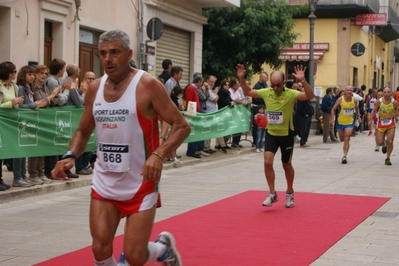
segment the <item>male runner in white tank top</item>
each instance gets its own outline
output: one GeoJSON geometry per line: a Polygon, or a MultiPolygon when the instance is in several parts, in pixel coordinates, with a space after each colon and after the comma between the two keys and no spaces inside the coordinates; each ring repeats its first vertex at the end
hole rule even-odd
{"type": "Polygon", "coordinates": [[[117,29],[101,34],[99,42],[100,59],[106,75],[90,84],[85,100],[85,109],[79,126],[70,143],[69,150],[57,164],[52,172],[53,176],[63,176],[65,170],[73,167],[75,159],[82,154],[93,130],[96,128],[98,149],[96,165],[93,175],[90,209],[90,227],[93,240],[92,247],[96,265],[117,266],[112,254],[114,236],[121,218],[126,217],[124,241],[124,250],[125,258],[130,265],[143,265],[156,259],[164,265],[181,266],[182,262],[173,237],[169,232],[162,232],[155,243],[149,242],[155,215],[155,211],[159,198],[158,184],[160,180],[163,160],[171,152],[178,148],[190,132],[190,127],[168,96],[162,84],[152,76],[140,70],[130,68],[129,61],[132,57],[129,36],[124,32],[117,29]],[[159,147],[158,116],[172,126],[168,139],[159,147]]]}

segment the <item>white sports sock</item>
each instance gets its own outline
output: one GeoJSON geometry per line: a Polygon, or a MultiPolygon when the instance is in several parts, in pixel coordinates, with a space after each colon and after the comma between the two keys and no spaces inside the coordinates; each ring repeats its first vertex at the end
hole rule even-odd
{"type": "Polygon", "coordinates": [[[113,256],[111,256],[111,257],[105,260],[101,261],[96,261],[95,259],[94,264],[96,266],[117,266],[116,260],[115,260],[113,256]]]}
{"type": "Polygon", "coordinates": [[[166,246],[164,244],[160,243],[149,242],[148,245],[149,257],[147,263],[148,263],[163,255],[165,252],[165,248],[166,246]]]}

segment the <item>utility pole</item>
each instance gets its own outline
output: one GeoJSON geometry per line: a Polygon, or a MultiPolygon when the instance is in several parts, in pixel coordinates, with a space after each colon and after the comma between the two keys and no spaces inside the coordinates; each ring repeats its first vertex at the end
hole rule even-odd
{"type": "MultiPolygon", "coordinates": [[[[311,88],[314,92],[314,72],[315,68],[314,59],[314,26],[316,17],[314,13],[316,9],[316,7],[318,0],[309,0],[310,15],[308,16],[310,24],[310,31],[309,52],[309,76],[308,81],[311,88]]],[[[318,122],[318,120],[320,115],[319,113],[320,97],[316,95],[316,112],[315,110],[316,117],[315,117],[318,122]]]]}

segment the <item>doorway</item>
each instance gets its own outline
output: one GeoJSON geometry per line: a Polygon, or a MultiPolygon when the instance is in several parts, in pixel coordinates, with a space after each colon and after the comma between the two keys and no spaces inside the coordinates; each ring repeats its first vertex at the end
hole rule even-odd
{"type": "Polygon", "coordinates": [[[95,73],[96,78],[102,77],[104,70],[101,64],[99,52],[98,47],[98,39],[101,33],[95,31],[84,29],[80,29],[79,36],[79,65],[81,72],[79,79],[82,81],[84,76],[87,71],[91,71],[95,73]]]}

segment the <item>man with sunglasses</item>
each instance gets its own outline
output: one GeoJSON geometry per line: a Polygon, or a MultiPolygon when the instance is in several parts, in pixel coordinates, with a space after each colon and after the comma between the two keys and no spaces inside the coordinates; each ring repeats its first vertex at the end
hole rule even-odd
{"type": "Polygon", "coordinates": [[[312,90],[305,78],[306,67],[300,66],[293,67],[295,72],[292,74],[296,80],[300,81],[304,87],[304,91],[302,92],[285,88],[285,76],[283,72],[279,71],[273,71],[270,76],[270,88],[254,90],[245,84],[245,68],[241,63],[236,66],[237,75],[242,85],[245,95],[255,98],[262,98],[267,106],[268,114],[268,124],[266,132],[264,160],[264,169],[266,178],[269,188],[269,193],[262,205],[268,207],[273,205],[273,203],[278,201],[278,195],[275,189],[275,174],[273,165],[275,154],[280,147],[281,153],[281,158],[287,184],[285,207],[290,208],[294,207],[294,195],[293,184],[295,172],[291,162],[293,153],[294,143],[293,107],[296,101],[304,101],[312,99],[314,95],[312,90]]]}

